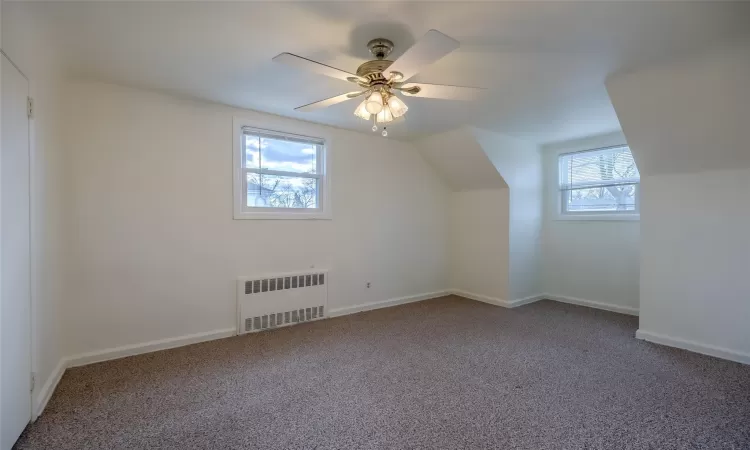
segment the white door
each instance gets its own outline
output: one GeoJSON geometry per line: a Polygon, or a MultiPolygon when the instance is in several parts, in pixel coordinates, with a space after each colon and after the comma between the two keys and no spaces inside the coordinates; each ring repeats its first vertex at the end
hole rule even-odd
{"type": "Polygon", "coordinates": [[[0,403],[0,450],[10,449],[31,419],[31,331],[30,256],[30,180],[29,123],[27,111],[28,81],[3,54],[2,56],[0,79],[0,104],[2,112],[0,119],[0,403]]]}

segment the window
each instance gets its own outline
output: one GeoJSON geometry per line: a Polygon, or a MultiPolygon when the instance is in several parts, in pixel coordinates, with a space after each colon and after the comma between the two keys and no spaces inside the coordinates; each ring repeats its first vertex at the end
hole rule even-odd
{"type": "Polygon", "coordinates": [[[639,214],[639,189],[640,175],[630,150],[626,145],[559,155],[559,179],[561,198],[561,215],[566,216],[585,216],[598,215],[623,216],[627,215],[634,216],[639,214]]]}
{"type": "Polygon", "coordinates": [[[325,218],[328,211],[325,154],[326,145],[324,139],[256,128],[240,125],[235,120],[235,133],[239,135],[239,139],[235,139],[236,148],[235,163],[235,219],[310,219],[325,218]]]}

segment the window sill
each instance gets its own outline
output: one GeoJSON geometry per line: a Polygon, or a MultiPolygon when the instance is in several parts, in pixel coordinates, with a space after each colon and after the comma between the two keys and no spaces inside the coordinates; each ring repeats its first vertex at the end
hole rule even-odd
{"type": "Polygon", "coordinates": [[[234,214],[234,220],[332,220],[331,214],[326,212],[304,213],[294,213],[272,212],[240,212],[234,214]]]}
{"type": "Polygon", "coordinates": [[[562,221],[640,221],[640,214],[566,214],[568,215],[558,214],[555,220],[562,221]]]}

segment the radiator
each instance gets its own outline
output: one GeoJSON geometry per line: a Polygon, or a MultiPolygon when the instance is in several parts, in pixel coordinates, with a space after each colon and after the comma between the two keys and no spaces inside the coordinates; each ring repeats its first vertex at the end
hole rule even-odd
{"type": "Polygon", "coordinates": [[[328,271],[311,271],[301,273],[290,273],[257,277],[239,277],[237,284],[238,334],[261,331],[325,318],[328,294],[328,271]]]}

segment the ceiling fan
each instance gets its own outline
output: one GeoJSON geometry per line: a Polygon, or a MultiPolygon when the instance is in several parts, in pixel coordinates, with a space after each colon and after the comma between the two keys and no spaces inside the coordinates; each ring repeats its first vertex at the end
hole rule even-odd
{"type": "Polygon", "coordinates": [[[437,61],[458,48],[460,44],[454,39],[436,30],[430,30],[400,57],[395,61],[386,59],[393,49],[394,43],[388,39],[378,38],[370,41],[367,46],[376,59],[361,64],[356,71],[356,75],[303,57],[288,53],[281,53],[272,60],[298,68],[357,84],[362,90],[347,93],[295,108],[296,111],[308,112],[331,106],[361,96],[366,96],[353,113],[361,119],[374,121],[372,131],[378,131],[378,124],[383,124],[382,136],[387,136],[386,124],[404,115],[409,108],[394,92],[399,90],[404,96],[454,100],[475,100],[484,89],[481,88],[406,82],[423,68],[437,61]]]}

